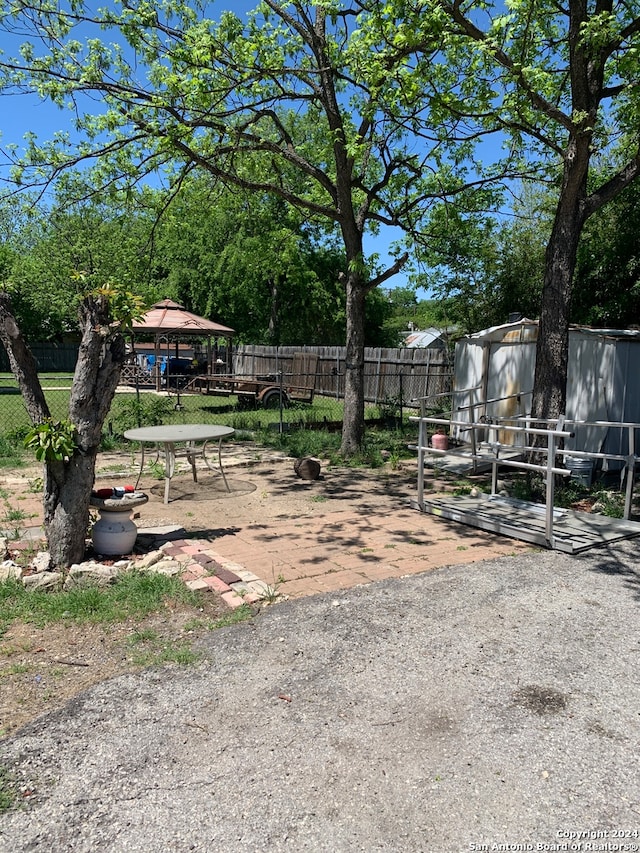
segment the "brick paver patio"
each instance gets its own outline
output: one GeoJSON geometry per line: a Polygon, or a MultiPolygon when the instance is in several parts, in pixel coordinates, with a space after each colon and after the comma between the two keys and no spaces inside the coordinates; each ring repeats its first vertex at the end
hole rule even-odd
{"type": "Polygon", "coordinates": [[[230,606],[254,602],[272,593],[292,598],[340,590],[389,578],[406,576],[436,569],[447,565],[472,563],[480,560],[526,551],[531,547],[523,543],[438,519],[408,508],[400,508],[395,512],[370,513],[366,516],[347,510],[293,522],[289,519],[262,524],[254,523],[222,533],[213,540],[180,540],[167,544],[163,549],[173,556],[186,559],[186,569],[182,576],[191,588],[210,590],[221,595],[230,606]]]}

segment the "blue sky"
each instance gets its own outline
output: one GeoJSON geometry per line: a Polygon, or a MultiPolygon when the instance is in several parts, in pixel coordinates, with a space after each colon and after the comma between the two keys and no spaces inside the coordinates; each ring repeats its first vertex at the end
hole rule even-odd
{"type": "MultiPolygon", "coordinates": [[[[25,135],[31,132],[35,133],[41,141],[49,140],[57,131],[72,131],[71,119],[72,115],[70,111],[60,109],[34,95],[3,95],[3,119],[0,124],[1,142],[2,148],[12,142],[22,148],[25,135]]],[[[382,265],[394,262],[389,253],[389,246],[395,240],[399,240],[402,236],[400,229],[382,228],[378,236],[366,237],[365,250],[369,256],[374,253],[378,254],[382,265]]],[[[221,0],[212,5],[210,14],[216,18],[224,9],[230,9],[241,17],[257,5],[257,0],[221,0]]],[[[399,273],[386,283],[384,287],[395,287],[407,284],[407,274],[399,273]]],[[[17,45],[9,43],[7,37],[0,35],[0,48],[8,54],[15,54],[17,45]]],[[[0,176],[8,167],[0,162],[0,176]]]]}

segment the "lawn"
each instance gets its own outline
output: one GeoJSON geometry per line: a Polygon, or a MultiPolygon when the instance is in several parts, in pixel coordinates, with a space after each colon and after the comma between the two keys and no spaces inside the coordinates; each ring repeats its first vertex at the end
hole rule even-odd
{"type": "MultiPolygon", "coordinates": [[[[108,450],[122,444],[123,431],[137,426],[176,423],[214,423],[234,427],[238,439],[250,438],[263,444],[280,448],[295,456],[332,456],[338,453],[340,442],[340,425],[343,415],[343,403],[335,398],[317,396],[312,404],[296,403],[282,410],[282,428],[280,408],[251,410],[239,407],[236,396],[225,397],[191,394],[160,395],[147,391],[136,394],[134,390],[116,394],[103,428],[103,449],[108,450]]],[[[7,374],[0,374],[0,468],[19,466],[24,455],[22,440],[30,425],[15,379],[7,374]]],[[[406,455],[408,437],[405,430],[393,430],[380,436],[375,429],[367,430],[366,450],[356,463],[376,466],[382,463],[381,449],[389,450],[395,458],[406,455]]],[[[64,420],[67,416],[72,376],[57,374],[40,377],[53,419],[64,420]]],[[[366,417],[372,420],[379,419],[381,412],[379,406],[367,406],[366,417]]]]}
{"type": "MultiPolygon", "coordinates": [[[[248,410],[239,409],[236,396],[220,397],[195,394],[186,394],[157,395],[152,392],[141,392],[139,396],[132,391],[116,394],[105,426],[109,432],[121,435],[125,429],[151,422],[174,423],[199,422],[213,422],[231,426],[236,429],[256,430],[280,421],[279,408],[248,410]]],[[[30,423],[16,381],[6,374],[0,374],[0,436],[14,434],[29,427],[30,423]]],[[[284,410],[283,420],[289,423],[301,424],[326,420],[339,421],[342,417],[342,402],[328,398],[317,398],[313,404],[294,404],[284,410]]],[[[61,420],[67,417],[71,382],[71,377],[41,377],[43,389],[54,420],[61,420]]]]}

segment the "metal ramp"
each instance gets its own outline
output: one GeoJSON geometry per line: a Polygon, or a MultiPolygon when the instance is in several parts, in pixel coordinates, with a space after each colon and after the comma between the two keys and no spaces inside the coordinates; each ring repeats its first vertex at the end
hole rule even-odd
{"type": "MultiPolygon", "coordinates": [[[[495,533],[508,536],[546,548],[550,547],[546,529],[546,506],[493,495],[481,495],[477,497],[445,495],[424,499],[421,505],[418,501],[411,501],[412,507],[444,519],[450,520],[495,533]]],[[[598,546],[634,537],[640,536],[640,523],[593,514],[555,508],[553,512],[553,549],[573,554],[598,546]]]]}
{"type": "MultiPolygon", "coordinates": [[[[470,444],[464,444],[451,449],[437,456],[425,456],[424,463],[425,467],[432,468],[435,473],[441,471],[458,475],[485,473],[492,470],[492,466],[495,460],[495,454],[491,454],[488,445],[479,444],[475,452],[470,444]]],[[[503,450],[501,460],[513,461],[523,459],[524,455],[518,448],[503,450]]]]}
{"type": "Polygon", "coordinates": [[[470,422],[422,415],[410,418],[419,424],[417,500],[411,504],[419,510],[485,530],[569,553],[577,553],[592,547],[640,535],[640,523],[631,521],[636,469],[640,460],[635,451],[636,445],[635,433],[640,427],[638,423],[594,422],[591,426],[603,429],[618,428],[628,433],[628,454],[615,454],[587,451],[576,449],[566,450],[563,442],[576,436],[567,427],[583,426],[586,422],[566,421],[563,415],[553,420],[536,421],[537,426],[532,427],[530,418],[517,418],[489,425],[486,421],[470,422]],[[624,463],[626,480],[624,519],[615,519],[600,515],[556,508],[554,500],[556,478],[570,476],[570,470],[566,460],[568,455],[580,459],[606,459],[624,463]],[[443,470],[461,471],[460,465],[488,464],[491,469],[491,495],[474,498],[462,496],[443,496],[435,498],[425,495],[425,466],[432,464],[437,469],[439,460],[443,470]],[[481,442],[471,441],[476,452],[467,452],[466,459],[429,444],[427,426],[463,427],[473,435],[488,428],[521,439],[514,458],[515,442],[491,442],[492,453],[480,452],[481,442]],[[504,467],[541,474],[545,481],[546,503],[538,504],[507,498],[498,494],[498,469],[504,467]]]}

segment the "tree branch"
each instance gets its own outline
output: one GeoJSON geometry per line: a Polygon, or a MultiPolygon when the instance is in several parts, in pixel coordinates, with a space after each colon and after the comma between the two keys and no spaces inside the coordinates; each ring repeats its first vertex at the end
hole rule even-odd
{"type": "Polygon", "coordinates": [[[401,257],[396,260],[394,264],[381,274],[370,280],[366,288],[367,292],[372,290],[398,273],[406,263],[408,259],[408,253],[405,252],[401,257]]]}
{"type": "Polygon", "coordinates": [[[640,145],[633,158],[619,171],[600,187],[588,196],[585,203],[585,213],[587,218],[596,212],[614,198],[640,175],[640,145]]]}
{"type": "Polygon", "coordinates": [[[39,380],[37,363],[18,326],[12,311],[10,297],[7,292],[0,292],[0,338],[7,353],[12,371],[17,381],[29,416],[33,424],[40,423],[52,416],[39,380]]]}

